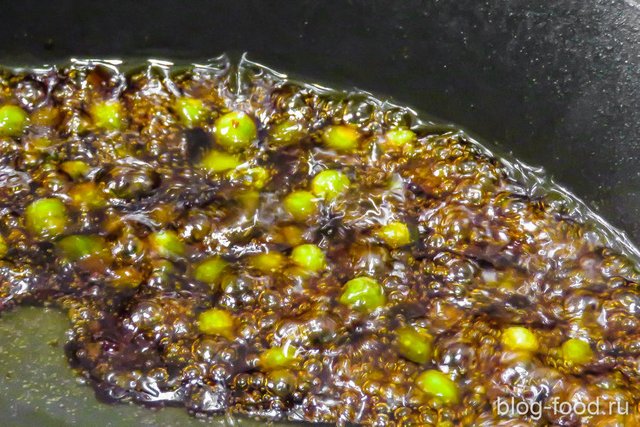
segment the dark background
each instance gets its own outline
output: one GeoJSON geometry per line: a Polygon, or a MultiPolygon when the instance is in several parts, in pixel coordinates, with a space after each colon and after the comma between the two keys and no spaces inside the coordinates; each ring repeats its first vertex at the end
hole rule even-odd
{"type": "Polygon", "coordinates": [[[242,1],[11,1],[0,1],[0,64],[38,64],[63,61],[71,57],[122,57],[207,58],[226,52],[236,55],[246,50],[252,59],[286,72],[339,87],[357,86],[462,125],[485,139],[496,141],[529,164],[545,166],[549,173],[614,224],[626,230],[635,242],[640,242],[640,119],[640,7],[635,0],[496,0],[485,2],[473,0],[324,1],[320,0],[242,1]]]}

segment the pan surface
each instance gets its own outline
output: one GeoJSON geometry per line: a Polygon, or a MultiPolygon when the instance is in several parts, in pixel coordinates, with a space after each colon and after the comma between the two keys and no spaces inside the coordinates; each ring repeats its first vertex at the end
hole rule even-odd
{"type": "MultiPolygon", "coordinates": [[[[170,1],[142,2],[81,2],[66,0],[54,2],[10,2],[2,7],[0,64],[29,65],[66,61],[70,57],[124,57],[211,58],[223,52],[249,52],[253,59],[316,81],[340,87],[361,87],[461,125],[490,141],[496,141],[527,163],[544,166],[547,171],[615,225],[627,231],[635,242],[640,242],[640,105],[640,6],[633,0],[603,0],[539,2],[524,0],[466,1],[304,1],[292,2],[260,1],[193,1],[176,9],[170,1]]],[[[61,348],[67,323],[62,313],[38,308],[22,308],[2,315],[0,326],[0,424],[12,426],[105,425],[202,425],[201,421],[187,417],[183,409],[170,408],[152,412],[136,406],[107,406],[96,401],[89,386],[80,384],[66,362],[61,348]]],[[[226,419],[207,420],[207,425],[225,425],[226,419]]],[[[244,420],[241,425],[256,425],[244,420]]]]}

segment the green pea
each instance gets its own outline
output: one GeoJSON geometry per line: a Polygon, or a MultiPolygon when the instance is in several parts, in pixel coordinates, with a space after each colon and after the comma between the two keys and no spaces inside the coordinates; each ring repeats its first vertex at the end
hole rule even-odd
{"type": "Polygon", "coordinates": [[[136,268],[132,267],[123,267],[115,269],[112,273],[111,284],[114,288],[124,289],[134,289],[138,287],[142,283],[143,279],[142,275],[136,268]]]}
{"type": "Polygon", "coordinates": [[[321,198],[329,200],[334,199],[346,191],[350,184],[349,178],[342,172],[334,170],[324,170],[316,175],[313,179],[311,185],[312,193],[321,198]]]}
{"type": "Polygon", "coordinates": [[[15,137],[21,135],[27,124],[28,116],[24,110],[18,106],[12,105],[5,105],[0,108],[0,136],[7,137],[15,137]]]}
{"type": "Polygon", "coordinates": [[[334,125],[326,128],[322,135],[322,141],[327,147],[340,152],[350,152],[357,148],[360,140],[360,134],[356,127],[345,125],[334,125]]]}
{"type": "Polygon", "coordinates": [[[168,258],[173,258],[182,256],[185,252],[185,245],[177,234],[171,230],[163,230],[151,234],[149,238],[152,247],[161,257],[168,258]]]}
{"type": "Polygon", "coordinates": [[[242,163],[242,162],[238,156],[211,149],[201,160],[200,167],[212,173],[219,173],[234,169],[242,163]]]}
{"type": "Polygon", "coordinates": [[[293,249],[291,256],[292,261],[297,265],[313,272],[318,272],[324,269],[326,265],[326,260],[323,251],[317,246],[313,244],[303,244],[293,249]]]}
{"type": "Polygon", "coordinates": [[[216,120],[215,125],[215,134],[217,143],[229,151],[239,151],[251,144],[257,135],[257,131],[256,126],[252,118],[244,112],[236,111],[225,114],[216,120]]]}
{"type": "Polygon", "coordinates": [[[236,200],[239,201],[242,206],[245,210],[247,217],[252,217],[255,212],[259,206],[260,202],[260,192],[253,190],[243,190],[236,193],[236,200]]]}
{"type": "Polygon", "coordinates": [[[275,347],[268,349],[261,354],[259,358],[259,366],[263,369],[269,371],[284,368],[292,367],[298,362],[297,351],[292,345],[286,345],[281,347],[275,347]]]}
{"type": "Polygon", "coordinates": [[[304,128],[302,124],[298,122],[288,120],[279,124],[272,128],[271,133],[271,137],[272,141],[279,145],[286,145],[294,143],[300,140],[304,135],[304,128]]]}
{"type": "Polygon", "coordinates": [[[176,99],[174,105],[174,109],[176,112],[181,123],[185,126],[191,128],[199,125],[204,121],[208,113],[208,109],[200,99],[184,97],[176,99]]]}
{"type": "Polygon", "coordinates": [[[266,273],[270,273],[278,271],[285,264],[286,260],[285,256],[278,252],[268,252],[251,256],[250,261],[250,266],[262,272],[266,273]]]}
{"type": "Polygon", "coordinates": [[[293,218],[299,221],[303,221],[316,214],[318,209],[316,198],[311,192],[305,191],[295,191],[286,196],[283,203],[286,211],[293,216],[293,218]]]}
{"type": "Polygon", "coordinates": [[[295,390],[297,382],[296,376],[288,369],[277,369],[277,370],[269,372],[268,377],[267,387],[269,391],[283,398],[290,396],[295,390]]]}
{"type": "Polygon", "coordinates": [[[526,328],[518,326],[508,327],[503,333],[501,341],[504,346],[509,349],[515,351],[521,351],[534,352],[538,350],[538,341],[535,335],[531,331],[526,328]]]}
{"type": "Polygon", "coordinates": [[[71,235],[61,239],[57,244],[58,247],[62,255],[68,260],[73,262],[83,260],[92,257],[104,259],[109,257],[106,243],[103,237],[88,235],[71,235]]]}
{"type": "Polygon", "coordinates": [[[222,272],[224,271],[228,264],[226,261],[219,257],[211,257],[199,263],[195,269],[194,277],[197,280],[211,285],[216,283],[220,277],[222,272]]]}
{"type": "Polygon", "coordinates": [[[392,149],[404,149],[412,146],[413,143],[416,139],[416,134],[412,131],[406,128],[396,128],[390,130],[385,133],[385,147],[392,149]]]}
{"type": "Polygon", "coordinates": [[[4,237],[0,235],[0,258],[4,258],[7,254],[9,249],[6,241],[4,237]]]}
{"type": "Polygon", "coordinates": [[[425,330],[418,330],[412,327],[403,327],[396,331],[397,348],[399,353],[404,357],[409,360],[419,364],[425,364],[430,360],[432,353],[432,338],[425,330]]]}
{"type": "Polygon", "coordinates": [[[122,106],[119,101],[113,100],[115,101],[105,101],[94,104],[91,106],[90,113],[94,123],[97,127],[106,130],[119,130],[123,128],[124,122],[124,117],[122,106]]]}
{"type": "Polygon", "coordinates": [[[27,229],[34,234],[44,238],[53,238],[63,233],[67,226],[68,220],[66,208],[62,202],[56,198],[45,198],[34,201],[26,208],[25,217],[27,229]]]}
{"type": "Polygon", "coordinates": [[[231,179],[238,180],[242,181],[243,184],[259,190],[263,188],[267,184],[271,177],[269,170],[265,168],[260,166],[249,168],[243,168],[237,169],[232,172],[230,176],[231,179]]]}
{"type": "Polygon", "coordinates": [[[83,182],[75,185],[68,191],[73,205],[84,211],[87,211],[100,208],[106,206],[106,200],[104,195],[98,186],[93,182],[83,182]]]}
{"type": "Polygon", "coordinates": [[[411,242],[410,232],[408,227],[404,222],[391,222],[384,226],[377,232],[377,236],[383,240],[387,245],[393,248],[396,248],[407,245],[411,242]]]}
{"type": "Polygon", "coordinates": [[[339,300],[339,302],[352,308],[364,312],[370,312],[382,306],[386,303],[386,298],[383,287],[375,280],[365,276],[360,276],[349,281],[344,285],[344,290],[339,300]]]}
{"type": "Polygon", "coordinates": [[[63,162],[60,166],[61,170],[71,177],[72,179],[77,180],[86,176],[90,169],[88,164],[84,162],[79,160],[69,161],[63,162]]]}
{"type": "Polygon", "coordinates": [[[567,361],[577,365],[582,365],[588,363],[592,360],[594,355],[589,343],[580,339],[572,338],[562,343],[561,350],[562,356],[566,362],[567,361]]]}
{"type": "Polygon", "coordinates": [[[230,340],[234,339],[234,318],[228,311],[220,309],[210,309],[201,313],[198,318],[198,327],[201,332],[208,335],[215,335],[224,337],[230,340]]]}
{"type": "Polygon", "coordinates": [[[455,404],[459,402],[460,399],[458,385],[445,374],[437,370],[427,370],[419,375],[416,380],[416,384],[420,390],[430,396],[438,398],[445,404],[455,404]]]}

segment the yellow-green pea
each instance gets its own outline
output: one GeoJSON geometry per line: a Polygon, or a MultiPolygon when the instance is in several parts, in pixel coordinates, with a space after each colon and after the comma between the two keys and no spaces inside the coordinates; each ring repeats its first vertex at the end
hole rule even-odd
{"type": "Polygon", "coordinates": [[[259,190],[263,188],[267,184],[270,179],[271,175],[268,169],[260,166],[249,168],[245,168],[237,169],[231,173],[230,177],[233,179],[237,179],[242,181],[245,185],[250,186],[254,188],[259,190]]]}
{"type": "Polygon", "coordinates": [[[517,351],[521,351],[534,352],[538,350],[538,341],[535,335],[528,328],[517,326],[512,326],[503,331],[501,342],[504,346],[510,350],[517,351]]]}
{"type": "Polygon", "coordinates": [[[284,398],[290,395],[295,391],[297,380],[295,375],[288,369],[279,369],[269,372],[267,386],[270,392],[284,398]]]}
{"type": "Polygon", "coordinates": [[[84,211],[100,208],[106,206],[106,200],[104,195],[97,185],[92,182],[85,182],[74,185],[69,191],[69,195],[71,198],[73,205],[78,207],[84,211]]]}
{"type": "Polygon", "coordinates": [[[106,130],[120,130],[124,124],[124,117],[122,106],[116,99],[112,101],[105,101],[96,103],[91,106],[90,111],[91,116],[95,125],[100,128],[106,130]]]}
{"type": "Polygon", "coordinates": [[[293,216],[293,218],[299,221],[303,221],[316,214],[318,209],[316,198],[311,192],[305,191],[294,191],[285,197],[283,204],[287,212],[293,216]]]}
{"type": "Polygon", "coordinates": [[[149,238],[152,247],[161,257],[170,258],[182,256],[185,252],[185,246],[177,233],[171,230],[163,230],[151,234],[149,238]]]}
{"type": "Polygon", "coordinates": [[[257,131],[256,126],[252,118],[244,112],[236,111],[225,114],[216,120],[215,125],[215,135],[217,144],[223,147],[229,151],[238,151],[250,145],[257,135],[257,131]]]}
{"type": "Polygon", "coordinates": [[[397,348],[399,353],[404,357],[409,360],[419,364],[425,364],[430,360],[432,353],[432,338],[426,331],[407,326],[401,328],[396,331],[397,348]]]}
{"type": "Polygon", "coordinates": [[[397,248],[411,243],[411,238],[408,226],[402,222],[395,221],[389,223],[378,230],[377,236],[385,242],[389,246],[392,248],[397,248]]]}
{"type": "Polygon", "coordinates": [[[218,280],[228,264],[226,261],[221,258],[216,256],[205,260],[199,263],[195,269],[194,276],[196,280],[209,284],[215,284],[218,280]]]}
{"type": "Polygon", "coordinates": [[[360,137],[360,133],[355,127],[347,125],[334,125],[326,128],[322,135],[322,140],[325,146],[339,152],[348,152],[352,151],[358,147],[360,137]]]}
{"type": "Polygon", "coordinates": [[[298,359],[296,355],[297,351],[292,345],[286,345],[281,347],[275,347],[268,349],[261,354],[259,358],[259,366],[263,369],[269,371],[284,368],[292,367],[297,363],[298,359]]]}
{"type": "Polygon", "coordinates": [[[26,225],[29,231],[43,238],[52,238],[61,234],[65,231],[68,221],[66,206],[59,199],[53,198],[45,198],[34,201],[26,208],[25,215],[26,225]]]}
{"type": "Polygon", "coordinates": [[[321,198],[329,200],[334,199],[346,191],[350,184],[349,178],[342,172],[334,170],[324,170],[316,175],[313,179],[311,185],[311,189],[313,194],[321,198]]]}
{"type": "Polygon", "coordinates": [[[339,299],[339,302],[352,308],[364,312],[370,312],[382,306],[386,303],[386,298],[383,287],[375,280],[369,277],[361,276],[348,281],[344,286],[343,292],[339,299]]]}
{"type": "Polygon", "coordinates": [[[220,173],[234,169],[242,163],[239,157],[235,155],[215,150],[211,150],[203,157],[200,163],[201,168],[213,173],[220,173]]]}
{"type": "Polygon", "coordinates": [[[201,332],[208,335],[215,335],[224,337],[230,340],[234,338],[234,318],[228,311],[220,309],[210,309],[201,313],[198,318],[198,327],[201,332]]]}
{"type": "Polygon", "coordinates": [[[285,243],[291,246],[296,246],[300,245],[304,243],[304,233],[301,228],[294,225],[287,225],[281,228],[280,234],[283,239],[285,243]]]}
{"type": "Polygon", "coordinates": [[[318,272],[324,269],[326,265],[326,259],[323,251],[317,246],[313,244],[304,244],[294,248],[291,254],[291,258],[294,263],[299,266],[313,272],[318,272]]]}
{"type": "Polygon", "coordinates": [[[588,342],[577,338],[572,338],[562,343],[561,350],[562,356],[565,361],[578,365],[586,364],[593,359],[593,352],[588,342]]]}
{"type": "Polygon", "coordinates": [[[90,169],[88,164],[83,161],[77,160],[73,160],[64,162],[60,166],[61,170],[71,177],[72,179],[76,180],[85,176],[86,176],[90,169]]]}
{"type": "Polygon", "coordinates": [[[245,209],[247,217],[251,217],[256,210],[259,206],[260,202],[260,192],[253,190],[245,190],[237,193],[236,198],[241,204],[244,209],[245,209]]]}
{"type": "Polygon", "coordinates": [[[26,112],[18,106],[14,105],[5,105],[0,108],[0,136],[9,137],[15,137],[21,135],[27,124],[28,117],[26,112]]]}
{"type": "Polygon", "coordinates": [[[90,257],[105,258],[109,256],[105,240],[101,236],[83,235],[71,235],[61,239],[57,244],[58,247],[63,256],[68,260],[73,262],[82,260],[90,257]]]}
{"type": "Polygon", "coordinates": [[[8,252],[9,249],[6,241],[4,237],[0,235],[0,258],[1,258],[5,257],[8,252]]]}
{"type": "Polygon", "coordinates": [[[304,128],[301,123],[289,120],[287,120],[279,124],[272,128],[271,133],[271,137],[272,141],[279,145],[286,145],[291,144],[296,142],[302,138],[304,134],[304,128]]]}
{"type": "Polygon", "coordinates": [[[118,268],[113,271],[111,279],[111,285],[117,288],[121,288],[122,289],[126,288],[133,289],[137,288],[143,280],[142,274],[133,267],[121,267],[123,268],[118,268]]]}
{"type": "Polygon", "coordinates": [[[176,112],[180,121],[184,126],[189,127],[197,126],[203,122],[207,115],[208,111],[202,100],[194,98],[182,97],[176,100],[174,104],[174,109],[176,112]]]}
{"type": "Polygon", "coordinates": [[[385,147],[392,149],[402,149],[406,148],[411,147],[412,143],[416,140],[416,134],[412,131],[406,128],[397,128],[389,130],[385,134],[385,147]]]}
{"type": "Polygon", "coordinates": [[[268,252],[251,256],[250,261],[250,265],[254,268],[260,271],[265,273],[269,273],[274,272],[280,270],[285,263],[286,259],[284,255],[278,252],[268,252]]]}
{"type": "Polygon", "coordinates": [[[455,404],[459,402],[460,397],[459,389],[456,383],[445,374],[437,370],[427,370],[419,375],[416,380],[416,385],[427,395],[438,398],[445,404],[455,404]]]}

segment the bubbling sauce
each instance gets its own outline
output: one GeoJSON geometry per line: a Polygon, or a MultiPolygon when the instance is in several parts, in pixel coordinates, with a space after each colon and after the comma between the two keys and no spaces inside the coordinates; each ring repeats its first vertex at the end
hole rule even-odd
{"type": "Polygon", "coordinates": [[[634,409],[640,402],[640,293],[634,252],[557,187],[541,185],[529,170],[490,153],[456,127],[420,120],[412,111],[361,93],[348,94],[297,82],[245,59],[237,66],[222,58],[207,64],[182,67],[154,60],[141,67],[121,67],[107,61],[77,61],[68,66],[26,70],[3,70],[0,79],[0,310],[19,304],[54,304],[67,312],[72,325],[66,350],[71,363],[104,401],[183,406],[193,415],[228,413],[283,420],[381,426],[637,425],[640,421],[634,409]],[[612,401],[629,411],[557,412],[551,402],[597,402],[606,410],[612,401]],[[496,401],[541,402],[542,413],[506,413],[496,408],[496,401]]]}

